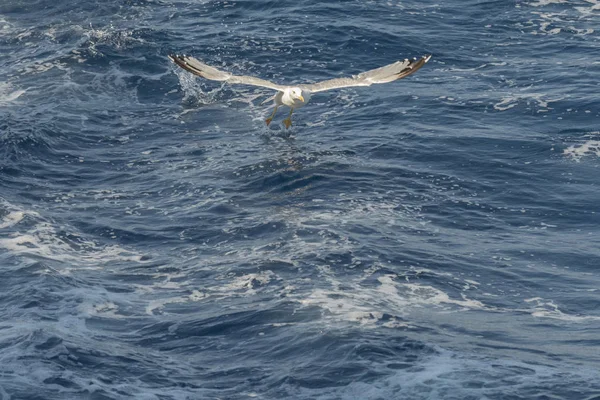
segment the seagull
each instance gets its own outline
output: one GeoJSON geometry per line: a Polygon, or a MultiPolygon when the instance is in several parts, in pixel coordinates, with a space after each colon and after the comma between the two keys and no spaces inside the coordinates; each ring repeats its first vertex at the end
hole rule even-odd
{"type": "MultiPolygon", "coordinates": [[[[270,81],[250,76],[234,75],[208,65],[191,56],[171,54],[169,58],[178,66],[191,73],[210,80],[221,81],[231,84],[242,84],[268,88],[278,91],[273,98],[275,107],[272,114],[265,121],[267,126],[271,123],[279,107],[283,105],[288,106],[290,110],[288,117],[283,120],[287,130],[292,124],[291,117],[294,110],[305,106],[310,100],[313,93],[348,87],[369,86],[376,84],[391,82],[409,76],[421,68],[432,56],[427,55],[420,58],[406,59],[375,69],[360,73],[351,77],[337,78],[310,84],[302,84],[294,86],[280,85],[270,81]]],[[[272,100],[268,99],[265,103],[272,100]]]]}

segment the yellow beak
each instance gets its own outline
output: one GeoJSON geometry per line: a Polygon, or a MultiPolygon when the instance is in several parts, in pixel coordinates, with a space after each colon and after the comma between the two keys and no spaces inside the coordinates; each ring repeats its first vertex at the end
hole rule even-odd
{"type": "Polygon", "coordinates": [[[305,102],[305,101],[302,95],[299,95],[298,98],[299,99],[303,102],[305,102]]]}

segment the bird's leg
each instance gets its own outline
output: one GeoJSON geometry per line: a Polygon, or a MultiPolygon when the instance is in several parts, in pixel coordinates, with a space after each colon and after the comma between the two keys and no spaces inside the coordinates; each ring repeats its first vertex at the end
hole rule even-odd
{"type": "Polygon", "coordinates": [[[286,127],[286,129],[290,127],[292,124],[291,117],[294,110],[295,109],[291,108],[289,113],[288,118],[284,119],[283,121],[286,127]]]}
{"type": "Polygon", "coordinates": [[[268,127],[272,121],[278,108],[278,105],[276,105],[273,112],[265,121],[268,127]]]}

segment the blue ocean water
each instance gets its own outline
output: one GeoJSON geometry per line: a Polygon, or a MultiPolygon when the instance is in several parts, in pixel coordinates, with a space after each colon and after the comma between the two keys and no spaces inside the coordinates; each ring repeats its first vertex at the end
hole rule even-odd
{"type": "Polygon", "coordinates": [[[465,1],[347,1],[59,0],[2,0],[0,12],[0,399],[600,399],[600,34],[599,0],[465,1]],[[176,68],[166,57],[172,52],[189,54],[228,71],[289,83],[310,82],[354,74],[404,58],[433,54],[431,61],[415,75],[391,84],[318,93],[308,106],[295,113],[290,131],[282,127],[283,110],[268,129],[264,123],[273,106],[260,104],[272,94],[270,90],[205,81],[176,68]]]}

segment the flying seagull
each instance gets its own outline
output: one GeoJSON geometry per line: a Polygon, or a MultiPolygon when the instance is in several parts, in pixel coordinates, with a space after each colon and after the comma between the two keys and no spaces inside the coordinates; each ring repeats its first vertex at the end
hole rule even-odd
{"type": "Polygon", "coordinates": [[[283,121],[287,129],[291,126],[291,117],[294,110],[302,107],[310,101],[312,93],[347,87],[368,86],[375,84],[391,82],[413,74],[429,61],[432,55],[427,55],[420,58],[406,59],[375,69],[360,73],[349,78],[337,78],[310,84],[302,84],[295,86],[280,85],[263,79],[249,76],[240,76],[216,69],[190,56],[173,54],[168,57],[180,67],[194,74],[210,80],[223,81],[232,84],[242,84],[269,88],[277,91],[274,100],[275,108],[273,112],[266,120],[267,127],[271,122],[278,108],[283,105],[290,107],[289,115],[283,121]]]}

